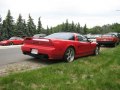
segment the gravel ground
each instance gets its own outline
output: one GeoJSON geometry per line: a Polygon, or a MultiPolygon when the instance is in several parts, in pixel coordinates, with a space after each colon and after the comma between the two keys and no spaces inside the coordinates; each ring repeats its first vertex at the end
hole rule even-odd
{"type": "Polygon", "coordinates": [[[4,76],[10,74],[11,73],[20,72],[24,71],[29,70],[40,68],[47,66],[47,64],[39,63],[35,62],[31,62],[25,61],[24,62],[14,63],[2,66],[1,68],[0,66],[0,76],[4,76]]]}
{"type": "Polygon", "coordinates": [[[13,48],[17,48],[23,46],[21,45],[12,45],[8,46],[0,46],[0,49],[4,49],[13,48]]]}
{"type": "MultiPolygon", "coordinates": [[[[34,61],[24,61],[12,63],[6,65],[0,66],[0,76],[3,76],[7,75],[11,73],[24,71],[28,70],[32,70],[33,69],[45,67],[47,64],[40,62],[38,61],[40,60],[31,59],[34,61]]],[[[0,46],[0,49],[4,49],[15,48],[21,47],[21,45],[12,45],[10,46],[0,46]]]]}

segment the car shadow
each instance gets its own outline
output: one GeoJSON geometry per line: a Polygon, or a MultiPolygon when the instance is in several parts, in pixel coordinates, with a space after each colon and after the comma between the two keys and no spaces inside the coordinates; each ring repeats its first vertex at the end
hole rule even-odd
{"type": "Polygon", "coordinates": [[[26,59],[25,61],[34,63],[38,63],[46,65],[48,65],[60,63],[65,63],[65,61],[64,60],[60,60],[54,59],[56,60],[50,59],[44,59],[40,58],[42,59],[36,58],[31,57],[31,58],[26,59]]]}
{"type": "Polygon", "coordinates": [[[99,47],[104,48],[116,48],[110,45],[103,45],[99,47]]]}

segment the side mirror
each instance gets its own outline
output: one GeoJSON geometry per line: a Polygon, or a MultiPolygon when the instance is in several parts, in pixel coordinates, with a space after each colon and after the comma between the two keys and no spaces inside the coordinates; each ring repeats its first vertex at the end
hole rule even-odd
{"type": "Polygon", "coordinates": [[[91,40],[87,39],[89,43],[90,42],[94,42],[91,40]]]}

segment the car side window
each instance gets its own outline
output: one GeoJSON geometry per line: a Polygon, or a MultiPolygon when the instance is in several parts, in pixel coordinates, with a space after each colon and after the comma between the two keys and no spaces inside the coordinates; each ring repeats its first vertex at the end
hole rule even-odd
{"type": "Polygon", "coordinates": [[[117,36],[113,34],[112,36],[114,37],[118,37],[117,36]]]}
{"type": "Polygon", "coordinates": [[[87,38],[83,36],[83,40],[84,42],[88,42],[87,38]]]}
{"type": "Polygon", "coordinates": [[[87,42],[88,42],[87,38],[83,37],[85,36],[80,35],[76,36],[78,37],[78,41],[87,42]]]}
{"type": "Polygon", "coordinates": [[[68,39],[71,40],[75,40],[75,38],[76,37],[72,36],[68,39]]]}
{"type": "Polygon", "coordinates": [[[119,39],[120,38],[120,34],[118,34],[119,39]]]}

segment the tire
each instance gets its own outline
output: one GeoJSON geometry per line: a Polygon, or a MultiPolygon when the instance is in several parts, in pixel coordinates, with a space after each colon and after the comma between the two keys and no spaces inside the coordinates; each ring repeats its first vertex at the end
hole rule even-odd
{"type": "Polygon", "coordinates": [[[117,45],[117,43],[115,43],[114,42],[113,47],[116,47],[117,45]]]}
{"type": "Polygon", "coordinates": [[[118,46],[120,43],[119,41],[117,44],[118,46]]]}
{"type": "Polygon", "coordinates": [[[97,45],[94,51],[94,55],[96,55],[94,56],[99,55],[99,53],[100,47],[98,46],[97,45]]]}
{"type": "Polygon", "coordinates": [[[75,56],[75,52],[74,48],[70,47],[69,48],[68,47],[66,51],[65,51],[63,59],[67,62],[72,62],[74,60],[75,56]]]}
{"type": "Polygon", "coordinates": [[[14,45],[14,43],[12,42],[10,42],[9,45],[14,45]]]}

